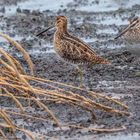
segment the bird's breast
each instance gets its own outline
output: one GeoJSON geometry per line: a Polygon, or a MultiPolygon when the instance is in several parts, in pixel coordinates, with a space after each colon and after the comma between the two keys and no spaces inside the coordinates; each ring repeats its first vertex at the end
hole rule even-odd
{"type": "Polygon", "coordinates": [[[140,29],[136,30],[135,28],[135,30],[131,30],[125,33],[123,37],[125,40],[131,44],[140,44],[140,29]]]}
{"type": "Polygon", "coordinates": [[[57,54],[61,56],[62,58],[63,54],[63,48],[64,50],[63,45],[62,41],[63,43],[63,41],[61,37],[62,36],[57,33],[55,33],[54,38],[53,45],[54,43],[54,48],[57,54]]]}

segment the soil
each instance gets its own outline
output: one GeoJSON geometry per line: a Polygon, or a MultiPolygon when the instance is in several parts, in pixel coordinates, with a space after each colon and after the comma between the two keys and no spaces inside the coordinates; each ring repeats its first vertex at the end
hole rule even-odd
{"type": "MultiPolygon", "coordinates": [[[[89,89],[106,95],[114,96],[129,106],[129,110],[133,115],[129,117],[116,116],[111,114],[97,112],[97,121],[93,120],[91,114],[79,108],[75,109],[68,105],[64,104],[56,104],[52,103],[48,105],[55,113],[58,118],[64,123],[76,123],[81,125],[110,128],[121,126],[128,128],[124,131],[119,133],[115,133],[116,139],[118,135],[131,134],[135,133],[140,135],[140,77],[136,73],[140,71],[140,58],[130,52],[125,48],[126,44],[121,40],[114,41],[112,40],[122,28],[126,25],[129,18],[135,15],[140,15],[140,4],[136,3],[130,7],[125,7],[129,1],[130,0],[125,0],[123,3],[112,1],[113,6],[116,5],[120,8],[101,11],[96,9],[92,10],[81,8],[87,5],[101,5],[100,1],[78,0],[74,0],[73,2],[69,2],[66,6],[62,5],[57,9],[53,10],[48,9],[42,10],[25,8],[23,9],[18,6],[21,0],[4,0],[0,2],[1,11],[0,15],[1,17],[0,30],[4,32],[20,42],[29,53],[35,65],[35,75],[52,80],[78,86],[79,84],[79,79],[76,73],[75,66],[72,65],[61,60],[54,51],[52,43],[54,30],[52,30],[47,33],[41,38],[36,38],[35,35],[43,29],[53,24],[56,16],[59,15],[66,15],[69,19],[69,32],[76,36],[83,39],[99,54],[111,61],[112,65],[107,65],[83,66],[85,86],[89,89]],[[7,5],[13,6],[17,5],[16,12],[11,14],[7,13],[7,5]]],[[[54,124],[51,122],[37,122],[27,123],[22,119],[17,121],[20,124],[24,124],[24,127],[32,131],[45,134],[50,139],[78,139],[82,140],[87,139],[98,139],[105,140],[108,138],[102,136],[110,135],[105,133],[100,134],[100,133],[91,132],[73,128],[61,130],[54,124]]],[[[5,42],[1,41],[0,43],[2,47],[19,58],[24,63],[23,58],[17,53],[18,52],[5,42]]],[[[139,140],[139,135],[136,139],[132,136],[131,140],[139,140]]],[[[23,140],[27,139],[26,135],[22,135],[23,140]]],[[[6,103],[8,107],[11,104],[6,103]]],[[[112,138],[115,140],[115,137],[112,138]]],[[[22,0],[23,4],[24,0],[22,0]]]]}

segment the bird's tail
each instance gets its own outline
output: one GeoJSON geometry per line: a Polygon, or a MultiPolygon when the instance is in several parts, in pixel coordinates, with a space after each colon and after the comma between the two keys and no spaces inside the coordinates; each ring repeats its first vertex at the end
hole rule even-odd
{"type": "Polygon", "coordinates": [[[105,59],[100,63],[103,64],[109,64],[107,65],[111,64],[111,62],[105,59]]]}
{"type": "Polygon", "coordinates": [[[96,60],[97,60],[97,64],[111,64],[111,62],[106,59],[105,59],[102,57],[98,56],[96,60]]]}

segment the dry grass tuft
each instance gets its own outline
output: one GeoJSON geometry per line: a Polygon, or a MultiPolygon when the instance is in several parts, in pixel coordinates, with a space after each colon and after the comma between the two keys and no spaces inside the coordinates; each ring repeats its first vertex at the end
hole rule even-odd
{"type": "MultiPolygon", "coordinates": [[[[31,70],[32,75],[33,74],[33,70],[34,66],[31,59],[29,55],[18,42],[15,41],[7,35],[6,34],[0,33],[0,36],[4,38],[10,43],[14,46],[23,54],[24,58],[27,62],[28,63],[31,70]]],[[[15,59],[12,57],[15,61],[17,59],[15,59]]],[[[20,64],[19,62],[18,64],[20,64]]],[[[14,62],[14,61],[13,60],[13,62],[14,62]]],[[[18,61],[17,60],[17,62],[18,62],[18,61]]]]}
{"type": "MultiPolygon", "coordinates": [[[[1,119],[0,127],[4,129],[0,129],[0,134],[3,139],[7,139],[7,132],[4,130],[7,129],[13,134],[14,138],[17,138],[17,131],[21,131],[25,133],[33,140],[35,139],[35,136],[29,131],[19,127],[15,124],[13,120],[13,116],[19,116],[24,118],[28,118],[36,120],[46,121],[47,118],[43,118],[43,116],[38,117],[31,114],[28,114],[27,110],[31,107],[31,102],[42,110],[48,113],[51,119],[61,128],[63,126],[46,104],[49,102],[64,103],[75,106],[80,106],[83,110],[91,112],[94,117],[96,117],[94,110],[96,109],[104,111],[110,113],[121,115],[131,115],[128,111],[128,107],[119,101],[107,96],[97,93],[69,85],[62,83],[57,82],[46,79],[35,77],[26,73],[20,62],[11,55],[1,48],[0,49],[0,67],[1,71],[0,76],[0,98],[6,101],[10,101],[10,98],[15,104],[16,110],[11,108],[9,109],[1,105],[0,114],[0,121],[1,119]],[[111,104],[115,104],[116,108],[111,107],[104,104],[100,101],[109,102],[111,104]],[[44,84],[48,88],[42,88],[44,84]],[[24,104],[25,100],[29,104],[24,104]],[[121,109],[119,110],[117,109],[117,105],[121,109]],[[36,84],[30,84],[34,82],[36,84]]],[[[12,44],[23,54],[24,58],[27,62],[31,70],[32,75],[33,73],[33,64],[28,53],[23,49],[21,45],[8,36],[4,34],[0,33],[0,36],[4,38],[12,44]]],[[[90,129],[93,131],[101,131],[99,132],[106,131],[110,132],[112,131],[107,129],[90,129]]],[[[113,129],[112,133],[113,131],[119,131],[124,129],[118,128],[120,129],[113,129]]],[[[81,129],[81,127],[77,126],[71,126],[77,128],[81,129]]]]}

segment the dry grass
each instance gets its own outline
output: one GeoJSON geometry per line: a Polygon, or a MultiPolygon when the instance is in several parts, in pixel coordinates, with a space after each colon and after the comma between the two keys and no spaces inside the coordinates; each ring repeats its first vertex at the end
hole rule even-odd
{"type": "MultiPolygon", "coordinates": [[[[12,100],[16,104],[17,111],[5,108],[1,105],[0,114],[1,121],[0,126],[0,134],[3,139],[8,139],[6,131],[5,133],[5,128],[9,129],[15,138],[17,137],[17,131],[21,131],[27,134],[32,140],[35,139],[34,135],[29,131],[19,127],[13,122],[12,117],[15,116],[19,116],[25,118],[31,118],[31,119],[44,121],[47,119],[42,116],[38,117],[27,113],[27,108],[31,107],[31,103],[34,103],[38,108],[42,109],[49,114],[50,118],[63,130],[63,124],[61,124],[54,114],[47,105],[48,102],[60,103],[64,103],[75,106],[79,106],[84,110],[91,112],[94,117],[96,117],[94,110],[97,109],[107,112],[120,115],[131,115],[128,111],[128,107],[119,101],[107,96],[97,93],[69,85],[62,83],[57,82],[46,79],[39,78],[34,76],[26,73],[20,62],[1,48],[0,49],[0,67],[1,71],[0,76],[0,97],[6,102],[8,98],[12,100]],[[110,102],[110,104],[114,104],[120,108],[120,110],[106,105],[101,102],[99,102],[104,100],[106,102],[110,102]],[[23,105],[24,101],[28,101],[29,104],[23,105]],[[47,88],[42,88],[44,84],[47,88]],[[37,84],[39,86],[33,86],[37,84]]],[[[18,49],[22,53],[30,68],[32,74],[33,74],[33,64],[30,58],[28,53],[23,49],[21,45],[8,36],[4,34],[0,33],[0,36],[6,39],[10,43],[18,49]]],[[[111,132],[111,130],[107,129],[94,129],[88,129],[94,131],[107,132],[111,132]]],[[[117,128],[112,130],[112,132],[119,131],[125,129],[124,127],[122,128],[117,128]]],[[[80,129],[83,127],[75,126],[70,127],[75,127],[80,129]]]]}

